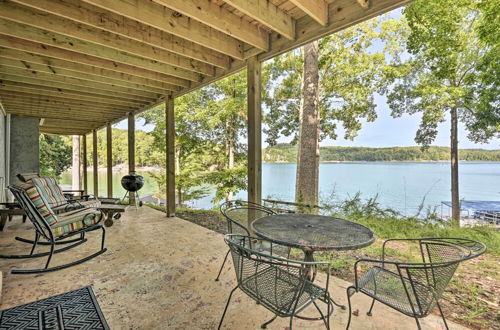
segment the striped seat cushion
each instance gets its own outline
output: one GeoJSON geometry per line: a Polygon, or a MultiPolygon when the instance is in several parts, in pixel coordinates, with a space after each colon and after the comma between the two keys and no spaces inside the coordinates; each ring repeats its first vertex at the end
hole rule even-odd
{"type": "MultiPolygon", "coordinates": [[[[27,193],[28,197],[32,202],[40,214],[45,220],[51,226],[57,223],[57,218],[45,199],[44,199],[43,195],[39,193],[37,186],[31,182],[21,183],[13,185],[17,188],[23,190],[27,193]]],[[[39,218],[36,215],[35,218],[39,218]]]]}
{"type": "Polygon", "coordinates": [[[32,182],[36,185],[40,193],[45,199],[48,203],[51,208],[63,205],[67,203],[67,199],[66,199],[55,178],[49,177],[33,177],[26,183],[32,182]]]}
{"type": "Polygon", "coordinates": [[[101,212],[95,209],[91,208],[85,208],[80,210],[59,214],[57,223],[52,226],[53,231],[55,236],[58,237],[68,233],[76,231],[88,226],[98,223],[101,219],[101,212]]]}
{"type": "Polygon", "coordinates": [[[100,207],[101,203],[98,199],[92,199],[87,201],[83,200],[78,200],[77,202],[73,203],[68,203],[64,205],[53,207],[52,210],[53,211],[57,214],[64,212],[67,212],[75,210],[82,208],[96,208],[100,207]]]}

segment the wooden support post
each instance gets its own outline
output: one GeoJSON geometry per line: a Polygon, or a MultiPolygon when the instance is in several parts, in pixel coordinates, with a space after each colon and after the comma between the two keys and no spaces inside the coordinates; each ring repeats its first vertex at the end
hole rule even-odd
{"type": "MultiPolygon", "coordinates": [[[[128,157],[129,169],[129,173],[135,172],[135,116],[133,112],[129,112],[128,115],[128,157]]],[[[129,193],[129,205],[135,205],[136,201],[135,200],[135,193],[129,193]]]]}
{"type": "Polygon", "coordinates": [[[84,195],[88,194],[88,177],[87,166],[88,168],[87,159],[87,136],[83,134],[82,139],[82,158],[83,176],[82,174],[83,180],[83,185],[84,195]]]}
{"type": "Polygon", "coordinates": [[[98,192],[98,162],[97,141],[97,131],[93,129],[92,133],[93,139],[92,144],[93,142],[93,151],[92,155],[93,159],[93,192],[95,197],[98,197],[99,193],[98,192]]]}
{"type": "Polygon", "coordinates": [[[107,152],[107,194],[108,198],[112,198],[113,196],[112,175],[113,162],[112,155],[112,128],[111,123],[107,123],[106,130],[107,152]]]}
{"type": "Polygon", "coordinates": [[[72,190],[79,190],[80,188],[80,137],[77,135],[73,135],[72,140],[72,190]]]}
{"type": "MultiPolygon", "coordinates": [[[[261,129],[261,64],[256,57],[248,58],[247,65],[247,86],[248,126],[248,201],[255,203],[261,204],[261,192],[262,188],[261,175],[261,160],[262,156],[261,129]]],[[[251,230],[251,222],[256,218],[249,212],[248,225],[248,229],[251,230]]]]}
{"type": "Polygon", "coordinates": [[[166,99],[165,109],[166,123],[166,191],[166,212],[168,217],[172,217],[175,216],[175,207],[176,203],[175,196],[175,135],[174,108],[174,99],[172,95],[168,95],[166,99]]]}

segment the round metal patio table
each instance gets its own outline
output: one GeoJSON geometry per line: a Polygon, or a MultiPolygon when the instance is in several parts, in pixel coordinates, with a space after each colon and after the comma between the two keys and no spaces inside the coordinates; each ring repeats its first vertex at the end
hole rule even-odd
{"type": "MultiPolygon", "coordinates": [[[[357,223],[329,216],[325,216],[308,214],[280,214],[263,217],[255,220],[252,224],[252,228],[256,235],[277,244],[302,249],[305,255],[304,261],[314,261],[314,251],[342,250],[350,250],[362,248],[371,245],[375,240],[375,235],[369,228],[357,223]]],[[[308,276],[313,282],[317,271],[311,267],[308,276]]],[[[331,300],[339,307],[345,308],[346,307],[331,300]]]]}

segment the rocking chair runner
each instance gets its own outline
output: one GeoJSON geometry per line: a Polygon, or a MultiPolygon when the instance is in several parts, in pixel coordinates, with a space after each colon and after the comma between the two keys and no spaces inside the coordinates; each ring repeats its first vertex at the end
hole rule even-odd
{"type": "Polygon", "coordinates": [[[360,292],[373,298],[372,304],[366,315],[370,316],[375,302],[378,301],[402,313],[415,319],[418,329],[422,329],[418,319],[428,316],[437,305],[446,329],[449,329],[439,302],[441,296],[457,268],[460,262],[477,257],[485,252],[487,248],[483,243],[468,239],[454,238],[421,238],[419,239],[391,239],[384,241],[381,260],[367,259],[360,259],[354,264],[355,278],[354,285],[347,288],[347,294],[349,310],[348,330],[351,320],[351,305],[350,298],[356,292],[360,292]],[[386,245],[390,242],[402,242],[419,244],[421,258],[421,262],[402,262],[386,260],[386,245]],[[358,273],[358,266],[363,266],[368,269],[362,277],[358,273]]]}
{"type": "Polygon", "coordinates": [[[12,270],[12,274],[30,274],[54,271],[70,267],[87,261],[103,253],[107,250],[104,246],[105,240],[105,229],[99,223],[103,217],[102,213],[96,209],[88,208],[60,214],[56,216],[47,204],[36,185],[32,183],[24,183],[8,187],[26,213],[33,225],[35,230],[35,240],[29,240],[24,238],[16,237],[16,240],[26,243],[33,244],[29,255],[0,255],[0,258],[14,259],[33,258],[48,256],[48,258],[44,268],[27,270],[16,269],[12,270]],[[85,233],[100,229],[102,230],[101,250],[83,258],[67,264],[51,267],[49,265],[53,255],[70,249],[86,242],[85,233]],[[50,246],[50,252],[34,253],[37,245],[50,246]],[[66,246],[56,249],[58,245],[66,245],[66,246]],[[68,239],[77,235],[80,237],[68,239]]]}

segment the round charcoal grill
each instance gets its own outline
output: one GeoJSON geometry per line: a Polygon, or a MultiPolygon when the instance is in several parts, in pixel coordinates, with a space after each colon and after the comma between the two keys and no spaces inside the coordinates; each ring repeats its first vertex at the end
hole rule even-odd
{"type": "MultiPolygon", "coordinates": [[[[122,176],[121,183],[122,186],[127,192],[124,197],[124,201],[128,196],[129,202],[131,198],[133,196],[134,196],[135,202],[137,207],[137,204],[139,197],[137,192],[143,187],[145,182],[143,177],[140,175],[134,173],[136,172],[131,172],[130,174],[123,177],[122,176]]],[[[140,200],[139,202],[139,206],[142,206],[142,202],[140,200]]]]}

